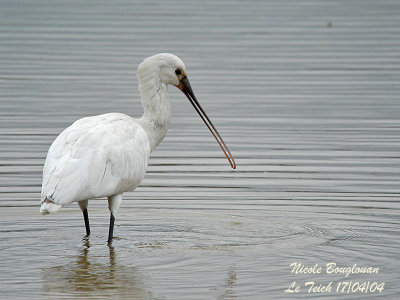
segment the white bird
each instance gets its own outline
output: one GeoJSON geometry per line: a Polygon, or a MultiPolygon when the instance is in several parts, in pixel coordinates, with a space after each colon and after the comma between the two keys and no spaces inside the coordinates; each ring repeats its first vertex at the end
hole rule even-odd
{"type": "Polygon", "coordinates": [[[139,65],[137,73],[144,114],[140,119],[134,119],[127,115],[119,113],[111,113],[79,119],[61,133],[50,146],[44,166],[40,210],[41,214],[55,213],[63,206],[77,201],[83,213],[87,236],[91,235],[88,214],[88,200],[99,197],[108,197],[110,216],[108,243],[112,242],[115,217],[121,203],[123,192],[133,191],[141,182],[146,172],[150,154],[163,139],[166,134],[170,124],[171,111],[167,85],[171,84],[179,88],[188,98],[215,138],[228,159],[232,169],[236,168],[235,162],[228,148],[208,117],[196,99],[187,78],[185,65],[177,56],[166,53],[162,53],[147,58],[139,65]]]}

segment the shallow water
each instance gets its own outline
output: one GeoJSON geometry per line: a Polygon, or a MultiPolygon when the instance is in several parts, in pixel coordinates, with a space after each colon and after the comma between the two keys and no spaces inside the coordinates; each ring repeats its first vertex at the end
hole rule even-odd
{"type": "Polygon", "coordinates": [[[398,1],[292,1],[262,2],[216,1],[90,2],[74,1],[1,1],[0,10],[0,282],[1,299],[26,299],[114,298],[139,299],[292,299],[322,297],[303,286],[308,281],[333,285],[334,290],[322,295],[335,299],[393,298],[400,293],[399,258],[400,105],[399,6],[398,1]],[[143,58],[159,52],[174,52],[185,61],[194,92],[236,157],[238,169],[233,171],[206,128],[183,95],[176,88],[170,88],[174,119],[167,137],[152,155],[148,172],[141,186],[133,193],[126,193],[117,219],[113,247],[107,247],[108,210],[105,199],[91,201],[89,208],[92,236],[85,240],[82,216],[77,205],[66,206],[56,215],[41,217],[39,210],[42,166],[49,146],[61,130],[80,117],[114,111],[140,116],[142,112],[135,75],[137,65],[143,58]],[[382,293],[336,291],[339,282],[385,282],[382,293]],[[380,268],[378,274],[326,274],[326,264],[332,262],[342,267],[369,266],[380,268]],[[296,262],[324,267],[321,274],[292,274],[290,264],[296,262]],[[285,293],[293,281],[302,286],[299,293],[285,293]]]}

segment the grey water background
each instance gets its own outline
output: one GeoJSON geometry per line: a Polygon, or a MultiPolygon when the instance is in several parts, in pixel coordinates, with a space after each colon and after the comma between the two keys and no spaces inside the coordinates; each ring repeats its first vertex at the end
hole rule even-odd
{"type": "Polygon", "coordinates": [[[21,1],[1,0],[0,8],[0,299],[69,299],[73,298],[154,299],[294,299],[305,298],[356,299],[395,299],[400,293],[399,259],[400,91],[400,1],[389,1],[21,1]],[[185,97],[175,87],[169,87],[174,117],[167,137],[152,155],[148,172],[141,186],[134,192],[126,193],[117,219],[113,247],[106,246],[109,213],[105,199],[93,200],[88,206],[93,235],[86,241],[81,213],[76,204],[65,207],[57,215],[41,216],[39,212],[42,167],[50,144],[61,131],[78,118],[108,112],[123,112],[138,118],[142,112],[135,75],[137,66],[143,58],[159,52],[171,52],[184,59],[195,94],[226,141],[237,161],[237,171],[232,171],[213,138],[185,97]],[[303,285],[308,281],[335,285],[343,281],[385,283],[382,293],[343,293],[309,294],[303,285]],[[379,274],[292,274],[289,265],[294,262],[325,267],[330,261],[346,267],[355,265],[379,267],[379,274]],[[284,292],[294,280],[303,287],[296,295],[284,292]]]}

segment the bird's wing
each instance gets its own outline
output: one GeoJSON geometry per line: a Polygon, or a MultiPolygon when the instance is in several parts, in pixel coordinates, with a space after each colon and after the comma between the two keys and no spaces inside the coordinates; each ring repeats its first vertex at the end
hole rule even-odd
{"type": "Polygon", "coordinates": [[[46,198],[57,204],[64,204],[103,196],[107,196],[132,190],[138,186],[143,178],[146,170],[150,153],[150,143],[146,131],[131,118],[122,114],[112,113],[80,119],[66,129],[58,136],[49,149],[44,167],[41,199],[42,203],[46,198]]]}

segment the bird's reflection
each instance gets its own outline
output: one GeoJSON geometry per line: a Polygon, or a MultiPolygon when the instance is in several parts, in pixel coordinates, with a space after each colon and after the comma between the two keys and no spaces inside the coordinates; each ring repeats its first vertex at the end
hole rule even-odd
{"type": "Polygon", "coordinates": [[[237,275],[236,268],[234,265],[228,272],[227,277],[225,280],[224,284],[222,285],[221,289],[223,293],[218,297],[218,300],[230,300],[237,299],[235,292],[235,288],[237,279],[237,275]]]}
{"type": "Polygon", "coordinates": [[[109,253],[106,257],[99,255],[88,255],[91,251],[91,246],[88,239],[84,239],[80,252],[70,260],[56,266],[45,269],[43,269],[43,283],[42,290],[43,296],[53,299],[56,298],[71,298],[75,297],[96,298],[141,299],[153,299],[151,293],[145,289],[141,279],[141,275],[135,267],[128,267],[118,264],[114,247],[109,245],[109,253]]]}

